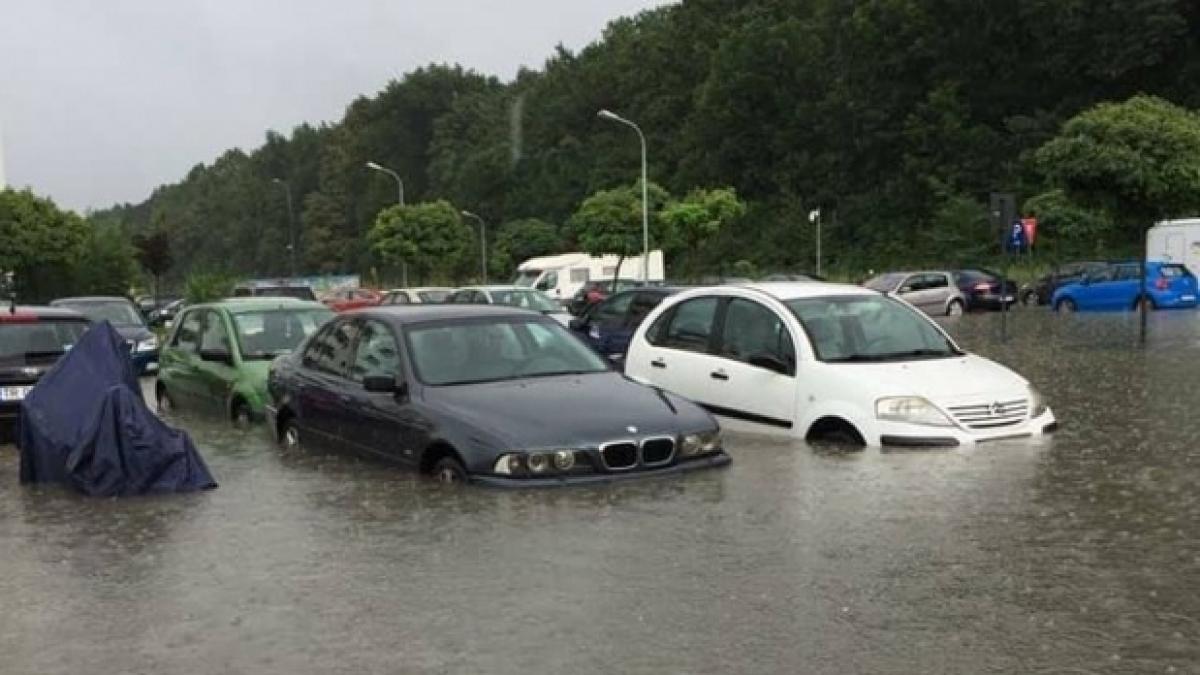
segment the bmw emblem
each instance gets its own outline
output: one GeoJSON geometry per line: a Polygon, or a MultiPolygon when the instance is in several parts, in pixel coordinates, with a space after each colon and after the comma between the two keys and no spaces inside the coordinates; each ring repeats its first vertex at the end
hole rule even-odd
{"type": "Polygon", "coordinates": [[[635,434],[638,433],[638,429],[636,426],[630,425],[626,427],[627,432],[631,434],[635,434]]]}

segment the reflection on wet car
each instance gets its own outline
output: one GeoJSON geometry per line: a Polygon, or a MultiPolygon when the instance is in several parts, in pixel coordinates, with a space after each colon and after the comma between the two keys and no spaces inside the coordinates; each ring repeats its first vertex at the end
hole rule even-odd
{"type": "Polygon", "coordinates": [[[559,485],[668,474],[728,464],[715,419],[685,399],[635,382],[609,369],[605,361],[558,323],[537,313],[494,306],[433,305],[403,308],[374,308],[339,317],[320,330],[295,354],[274,361],[269,376],[269,424],[285,446],[313,445],[389,459],[445,482],[476,482],[502,486],[559,485]]]}

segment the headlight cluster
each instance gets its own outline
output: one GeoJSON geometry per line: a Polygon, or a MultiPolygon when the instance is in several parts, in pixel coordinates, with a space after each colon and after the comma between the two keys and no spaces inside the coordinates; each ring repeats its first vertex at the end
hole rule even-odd
{"type": "Polygon", "coordinates": [[[721,450],[721,442],[719,429],[707,432],[685,435],[682,439],[678,454],[682,457],[693,457],[715,453],[721,450]]]}
{"type": "Polygon", "coordinates": [[[135,351],[140,352],[155,351],[158,347],[158,342],[157,337],[153,336],[140,341],[136,344],[135,351]]]}
{"type": "Polygon", "coordinates": [[[577,464],[576,451],[568,449],[527,453],[511,453],[500,456],[495,463],[493,470],[495,474],[507,476],[547,476],[570,471],[577,464]]]}
{"type": "Polygon", "coordinates": [[[953,422],[933,404],[924,398],[913,396],[880,398],[876,403],[876,416],[880,420],[939,427],[948,427],[953,426],[953,422]]]}
{"type": "Polygon", "coordinates": [[[1048,405],[1039,391],[1034,386],[1029,386],[1029,405],[1031,414],[1031,418],[1038,418],[1048,410],[1048,405]]]}

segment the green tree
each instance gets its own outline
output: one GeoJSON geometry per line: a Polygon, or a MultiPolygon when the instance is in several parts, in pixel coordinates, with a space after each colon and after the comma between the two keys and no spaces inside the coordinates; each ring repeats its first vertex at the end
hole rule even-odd
{"type": "Polygon", "coordinates": [[[499,278],[510,277],[519,263],[533,257],[551,254],[562,249],[562,238],[554,225],[536,218],[530,218],[511,221],[501,224],[490,247],[489,258],[489,272],[499,278]]]}
{"type": "Polygon", "coordinates": [[[323,274],[333,274],[342,268],[341,250],[336,233],[346,230],[343,222],[345,218],[344,212],[336,200],[320,192],[313,192],[305,198],[301,221],[304,234],[303,251],[304,268],[323,274]]]}
{"type": "Polygon", "coordinates": [[[698,254],[703,243],[712,239],[728,224],[742,217],[746,211],[746,206],[737,196],[736,190],[727,187],[709,190],[699,189],[694,190],[681,200],[667,205],[661,213],[661,218],[683,243],[686,248],[689,278],[695,278],[698,273],[698,254]]]}
{"type": "MultiPolygon", "coordinates": [[[[642,194],[640,185],[598,191],[583,202],[568,224],[583,251],[593,255],[615,254],[619,256],[618,264],[614,273],[614,279],[618,279],[624,258],[643,249],[643,223],[642,194]]],[[[660,212],[668,197],[666,191],[651,182],[648,186],[650,249],[668,247],[673,241],[669,228],[660,217],[660,212]]]]}
{"type": "Polygon", "coordinates": [[[137,252],[118,222],[99,222],[91,225],[83,252],[74,267],[74,293],[102,295],[127,295],[138,277],[137,252]]]}
{"type": "Polygon", "coordinates": [[[387,263],[397,265],[406,261],[423,283],[431,280],[452,281],[474,247],[475,238],[471,228],[463,222],[459,210],[445,200],[433,202],[391,207],[380,212],[369,234],[369,241],[374,252],[387,263]]]}
{"type": "Polygon", "coordinates": [[[77,262],[90,235],[83,221],[75,213],[59,210],[51,200],[38,197],[28,190],[20,191],[5,189],[0,192],[0,256],[0,273],[13,273],[14,286],[18,294],[36,299],[41,293],[39,286],[46,288],[45,275],[37,273],[42,268],[68,268],[77,262]]]}
{"type": "Polygon", "coordinates": [[[152,277],[154,286],[153,290],[155,298],[159,297],[161,279],[171,268],[174,262],[170,247],[170,237],[160,223],[160,229],[148,235],[135,235],[133,239],[133,245],[136,250],[137,263],[152,277]]]}
{"type": "Polygon", "coordinates": [[[1121,230],[1119,234],[1127,241],[1140,242],[1146,228],[1159,219],[1192,214],[1200,210],[1200,115],[1156,97],[1137,96],[1124,102],[1101,104],[1081,113],[1064,124],[1060,135],[1036,150],[1035,161],[1051,185],[1062,190],[1072,202],[1106,212],[1121,230]]]}

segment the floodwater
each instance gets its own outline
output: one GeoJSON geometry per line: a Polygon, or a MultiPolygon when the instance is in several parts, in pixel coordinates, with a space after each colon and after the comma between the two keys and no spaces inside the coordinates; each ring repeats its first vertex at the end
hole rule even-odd
{"type": "Polygon", "coordinates": [[[1200,313],[1152,315],[1149,346],[1137,348],[1133,316],[1057,317],[1023,310],[1011,316],[1009,341],[999,343],[999,316],[967,316],[947,324],[966,347],[1019,369],[1046,393],[1064,427],[1052,440],[1012,441],[952,450],[829,452],[744,435],[726,439],[734,464],[726,470],[600,487],[532,491],[444,490],[377,463],[275,448],[261,428],[238,432],[212,420],[178,419],[192,431],[222,487],[209,493],[161,498],[92,501],[52,488],[18,487],[15,452],[0,448],[0,672],[9,673],[800,673],[1200,673],[1200,429],[1195,411],[1200,377],[1200,313]]]}

